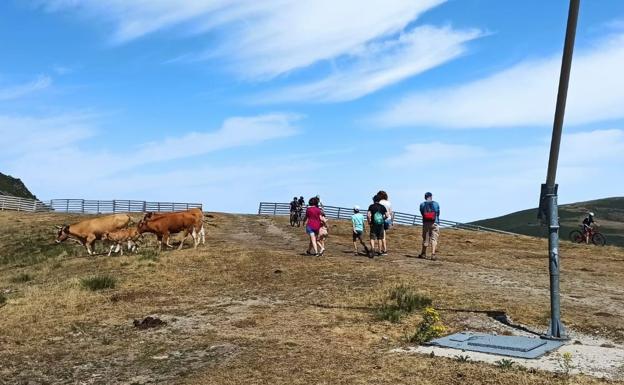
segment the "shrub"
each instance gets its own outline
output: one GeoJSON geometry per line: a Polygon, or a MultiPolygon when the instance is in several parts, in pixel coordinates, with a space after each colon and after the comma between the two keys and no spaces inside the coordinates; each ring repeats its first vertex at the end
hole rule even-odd
{"type": "Polygon", "coordinates": [[[423,344],[434,338],[440,337],[444,333],[446,329],[442,323],[438,312],[431,307],[426,307],[422,313],[423,320],[420,322],[416,331],[413,335],[408,338],[408,341],[414,343],[423,344]]]}
{"type": "Polygon", "coordinates": [[[408,314],[431,305],[432,301],[431,299],[421,294],[416,292],[409,286],[403,284],[399,284],[389,290],[386,301],[376,307],[375,313],[378,319],[383,320],[387,320],[394,323],[399,322],[401,317],[405,314],[408,314]]]}
{"type": "Polygon", "coordinates": [[[34,277],[26,273],[21,273],[11,278],[10,281],[13,283],[23,283],[31,281],[33,278],[34,277]]]}
{"type": "Polygon", "coordinates": [[[81,279],[81,286],[92,291],[107,289],[111,289],[115,287],[116,283],[116,278],[106,275],[99,275],[81,279]]]}
{"type": "Polygon", "coordinates": [[[515,362],[509,359],[502,359],[494,362],[500,368],[504,370],[507,370],[512,368],[515,362]]]}
{"type": "Polygon", "coordinates": [[[462,362],[468,362],[469,360],[469,356],[467,355],[456,355],[455,358],[457,361],[462,362]]]}
{"type": "Polygon", "coordinates": [[[572,361],[572,353],[568,352],[565,352],[559,356],[559,360],[558,363],[563,373],[567,376],[569,376],[571,372],[571,370],[575,368],[572,361]]]}

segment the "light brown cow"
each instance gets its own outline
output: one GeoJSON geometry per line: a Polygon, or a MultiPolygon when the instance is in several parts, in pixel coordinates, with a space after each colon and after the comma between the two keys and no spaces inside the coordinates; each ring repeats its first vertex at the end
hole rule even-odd
{"type": "Polygon", "coordinates": [[[114,248],[116,253],[119,252],[123,255],[124,242],[127,244],[127,249],[132,252],[136,252],[138,248],[137,242],[141,236],[139,232],[137,227],[132,227],[130,228],[117,230],[112,232],[108,232],[103,234],[102,238],[103,242],[107,240],[112,242],[109,251],[108,256],[110,256],[114,248]]]}
{"type": "MultiPolygon", "coordinates": [[[[203,220],[204,218],[204,214],[201,209],[197,208],[192,208],[186,211],[158,213],[152,212],[148,212],[143,216],[143,221],[156,219],[158,218],[165,217],[169,215],[183,213],[189,213],[195,216],[197,223],[201,225],[195,228],[196,233],[199,238],[198,243],[205,244],[205,233],[203,220]]],[[[166,243],[168,247],[172,247],[169,243],[169,238],[166,243]]],[[[213,217],[210,214],[209,217],[213,217]]]]}
{"type": "Polygon", "coordinates": [[[139,222],[138,227],[139,233],[149,232],[155,234],[159,241],[159,250],[161,250],[163,245],[171,247],[168,243],[170,235],[175,233],[184,232],[184,236],[178,248],[181,249],[187,236],[191,233],[194,243],[194,249],[198,244],[198,229],[203,229],[203,214],[198,208],[195,212],[187,211],[162,214],[148,214],[139,222]],[[196,211],[200,211],[201,217],[198,216],[196,211]]]}
{"type": "Polygon", "coordinates": [[[58,231],[56,243],[60,243],[71,237],[79,241],[79,243],[85,246],[89,255],[93,254],[93,244],[95,240],[102,239],[103,234],[124,228],[127,226],[131,219],[129,215],[125,214],[114,214],[86,220],[71,225],[57,226],[58,231]]]}

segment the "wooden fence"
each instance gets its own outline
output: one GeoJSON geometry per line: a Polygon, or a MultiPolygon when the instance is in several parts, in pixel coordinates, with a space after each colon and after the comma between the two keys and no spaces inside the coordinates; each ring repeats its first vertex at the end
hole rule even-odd
{"type": "MultiPolygon", "coordinates": [[[[517,235],[513,233],[496,229],[475,225],[453,221],[440,219],[440,227],[447,228],[462,229],[476,231],[485,231],[511,235],[517,235]]],[[[260,202],[258,212],[259,215],[290,215],[290,203],[260,202]]],[[[350,219],[353,214],[352,208],[348,208],[332,206],[324,206],[323,211],[328,218],[335,219],[350,219]]],[[[422,225],[422,217],[418,215],[398,212],[394,212],[393,223],[403,225],[422,225]]]]}
{"type": "Polygon", "coordinates": [[[16,197],[4,195],[0,195],[0,210],[7,210],[33,212],[52,211],[70,213],[91,213],[95,214],[104,213],[135,212],[163,212],[187,210],[191,208],[203,208],[201,203],[154,202],[130,200],[96,200],[74,199],[55,199],[45,202],[37,200],[16,197]]]}
{"type": "Polygon", "coordinates": [[[48,211],[50,210],[49,206],[45,203],[41,201],[32,199],[16,197],[7,195],[0,194],[0,211],[8,210],[17,211],[35,212],[44,211],[48,211]]]}

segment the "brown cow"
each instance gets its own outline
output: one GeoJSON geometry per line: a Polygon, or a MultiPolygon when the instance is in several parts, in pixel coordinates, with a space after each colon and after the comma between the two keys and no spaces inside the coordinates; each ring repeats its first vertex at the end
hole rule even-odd
{"type": "MultiPolygon", "coordinates": [[[[162,217],[174,214],[185,213],[189,213],[195,216],[197,223],[201,225],[195,228],[197,235],[199,238],[198,243],[205,244],[205,233],[203,221],[204,215],[201,209],[197,208],[192,208],[186,211],[172,212],[156,213],[152,212],[148,212],[143,216],[143,221],[156,219],[162,217]]],[[[173,247],[169,244],[169,240],[167,240],[167,247],[173,247]]]]}
{"type": "Polygon", "coordinates": [[[198,246],[197,234],[197,230],[203,228],[203,213],[201,219],[195,212],[185,211],[183,212],[178,212],[162,214],[148,214],[139,222],[138,227],[139,233],[149,232],[155,234],[159,241],[159,250],[161,250],[163,244],[167,246],[171,247],[168,243],[170,235],[175,233],[184,232],[184,237],[177,250],[182,248],[187,236],[191,233],[194,243],[194,248],[198,246]]]}
{"type": "Polygon", "coordinates": [[[89,255],[93,254],[92,246],[95,240],[102,238],[103,234],[127,227],[131,219],[129,215],[125,214],[115,214],[86,220],[71,225],[57,226],[58,230],[56,243],[60,243],[71,237],[78,240],[80,244],[85,246],[89,255]]]}
{"type": "Polygon", "coordinates": [[[141,236],[139,232],[137,227],[130,227],[132,228],[122,229],[116,231],[104,233],[102,237],[103,241],[107,240],[112,242],[109,251],[108,256],[110,256],[114,248],[116,253],[119,252],[123,255],[123,244],[127,242],[127,247],[129,251],[136,252],[138,246],[137,242],[141,236]]]}

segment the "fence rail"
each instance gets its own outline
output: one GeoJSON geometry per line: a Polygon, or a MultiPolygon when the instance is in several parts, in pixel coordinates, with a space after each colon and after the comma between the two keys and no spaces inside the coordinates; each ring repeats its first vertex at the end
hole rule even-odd
{"type": "MultiPolygon", "coordinates": [[[[477,231],[484,231],[510,235],[518,235],[514,233],[486,227],[441,219],[439,224],[443,228],[450,228],[477,231]]],[[[258,212],[259,215],[290,215],[290,203],[260,202],[258,212]]],[[[350,219],[353,212],[351,208],[338,207],[334,206],[324,206],[323,211],[328,218],[335,219],[350,219]]],[[[394,224],[407,225],[422,225],[422,216],[399,212],[394,212],[393,220],[394,224]]]]}
{"type": "Polygon", "coordinates": [[[35,212],[44,211],[49,211],[50,209],[49,205],[41,201],[33,199],[17,197],[6,195],[0,194],[0,211],[8,210],[17,211],[35,212]]]}
{"type": "Polygon", "coordinates": [[[16,197],[4,195],[0,195],[0,210],[8,210],[33,212],[50,211],[70,213],[91,213],[95,214],[106,213],[133,212],[163,212],[187,210],[191,208],[198,208],[202,209],[202,203],[154,202],[131,200],[96,200],[74,199],[55,199],[45,202],[37,200],[16,197]]]}

